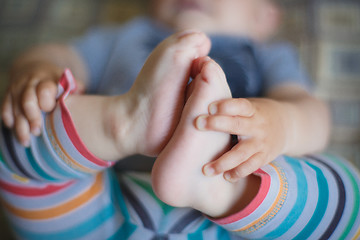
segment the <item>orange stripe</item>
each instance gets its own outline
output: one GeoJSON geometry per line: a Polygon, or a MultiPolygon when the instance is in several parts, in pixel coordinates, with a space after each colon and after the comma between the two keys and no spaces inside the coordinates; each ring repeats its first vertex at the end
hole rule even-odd
{"type": "MultiPolygon", "coordinates": [[[[53,118],[54,118],[53,113],[54,115],[54,112],[50,114],[51,119],[49,120],[51,129],[50,129],[52,134],[51,134],[56,142],[56,146],[58,146],[66,159],[63,159],[61,155],[59,152],[58,153],[59,157],[62,158],[65,163],[78,170],[89,173],[96,173],[96,171],[92,169],[90,169],[81,165],[76,161],[71,158],[71,157],[66,151],[60,143],[60,142],[56,134],[53,118]]],[[[55,150],[58,151],[58,150],[55,146],[55,150]]]]}
{"type": "Polygon", "coordinates": [[[280,186],[279,193],[275,201],[269,210],[258,219],[253,222],[250,224],[238,230],[236,230],[237,232],[244,231],[249,231],[250,228],[253,227],[258,224],[271,214],[271,212],[276,211],[278,211],[274,209],[279,202],[285,189],[285,183],[281,177],[281,174],[276,166],[272,163],[270,165],[275,169],[277,173],[280,177],[280,186]]]}
{"type": "Polygon", "coordinates": [[[93,184],[89,189],[80,195],[73,199],[58,206],[52,208],[40,210],[26,210],[18,208],[2,200],[2,202],[7,210],[16,216],[30,220],[43,220],[58,217],[67,213],[81,206],[94,197],[99,194],[102,189],[103,183],[103,172],[96,175],[95,181],[93,184]]]}
{"type": "Polygon", "coordinates": [[[360,228],[353,239],[352,237],[353,240],[356,240],[360,238],[360,228]]]}

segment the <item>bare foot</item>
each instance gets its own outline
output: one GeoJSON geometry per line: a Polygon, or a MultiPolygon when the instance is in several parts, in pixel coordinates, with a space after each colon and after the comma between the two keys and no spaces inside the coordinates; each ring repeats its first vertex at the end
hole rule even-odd
{"type": "Polygon", "coordinates": [[[130,92],[134,92],[135,98],[138,103],[138,113],[140,118],[146,124],[142,127],[146,132],[145,136],[141,136],[140,140],[143,144],[145,138],[147,141],[146,149],[139,151],[145,153],[152,155],[157,155],[161,151],[172,135],[179,121],[185,102],[185,91],[190,75],[191,66],[194,59],[208,55],[210,48],[210,41],[205,34],[198,32],[183,32],[174,35],[162,42],[154,51],[147,60],[130,92]]]}
{"type": "Polygon", "coordinates": [[[242,193],[246,190],[246,186],[250,178],[241,180],[236,183],[231,183],[227,181],[220,175],[213,177],[207,177],[203,175],[202,170],[203,165],[217,158],[230,148],[230,137],[228,134],[216,132],[205,132],[197,130],[194,122],[197,116],[208,113],[208,107],[211,102],[231,97],[231,93],[227,84],[225,76],[220,66],[210,59],[206,57],[197,61],[194,65],[196,76],[190,87],[189,97],[183,110],[180,122],[173,136],[155,162],[152,173],[153,188],[159,198],[170,205],[180,207],[192,207],[214,217],[223,216],[242,208],[252,199],[241,199],[242,193]]]}
{"type": "Polygon", "coordinates": [[[156,155],[161,151],[172,135],[178,123],[185,100],[185,90],[189,79],[191,66],[194,59],[207,55],[210,49],[211,42],[204,33],[193,31],[188,31],[174,34],[159,44],[146,61],[133,86],[128,93],[117,97],[73,96],[69,99],[67,104],[73,117],[76,129],[84,143],[94,155],[107,160],[115,160],[133,154],[156,155]],[[93,134],[89,129],[96,131],[96,142],[94,139],[93,134]],[[87,124],[92,126],[85,127],[84,118],[87,124]],[[87,121],[94,121],[92,125],[87,121]],[[84,108],[89,109],[84,112],[84,108]],[[100,138],[104,138],[101,142],[100,138]]]}

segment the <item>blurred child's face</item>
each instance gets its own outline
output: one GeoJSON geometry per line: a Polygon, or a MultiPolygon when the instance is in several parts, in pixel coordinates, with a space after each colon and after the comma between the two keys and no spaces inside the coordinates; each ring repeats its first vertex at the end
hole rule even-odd
{"type": "Polygon", "coordinates": [[[263,18],[264,10],[263,12],[264,6],[270,4],[269,0],[153,0],[152,4],[154,17],[173,28],[177,30],[192,28],[198,29],[210,33],[223,33],[239,35],[245,35],[251,37],[255,34],[259,20],[263,18]]]}

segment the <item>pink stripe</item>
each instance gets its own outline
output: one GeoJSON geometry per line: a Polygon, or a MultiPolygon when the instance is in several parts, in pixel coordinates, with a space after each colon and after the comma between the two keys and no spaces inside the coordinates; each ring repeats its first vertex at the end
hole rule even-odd
{"type": "Polygon", "coordinates": [[[256,210],[264,200],[268,193],[270,188],[271,180],[269,174],[260,169],[255,172],[255,174],[261,177],[261,182],[259,190],[257,194],[250,204],[246,206],[243,210],[228,217],[223,218],[219,219],[209,219],[216,223],[222,225],[233,223],[242,219],[248,216],[256,210]]]}
{"type": "Polygon", "coordinates": [[[62,120],[65,128],[65,130],[72,143],[81,155],[85,157],[86,159],[99,166],[103,167],[107,167],[111,166],[115,164],[115,162],[105,161],[101,159],[98,158],[89,151],[79,136],[77,132],[72,119],[69,111],[66,106],[64,102],[66,96],[73,91],[74,91],[74,89],[70,89],[71,85],[69,81],[71,80],[66,77],[66,74],[63,74],[60,80],[60,83],[63,87],[65,91],[62,95],[59,100],[59,102],[61,109],[62,120]]]}
{"type": "Polygon", "coordinates": [[[47,184],[49,185],[39,187],[25,186],[19,186],[0,180],[0,187],[1,189],[16,195],[24,196],[29,197],[37,197],[55,193],[61,190],[66,188],[74,183],[74,181],[70,181],[60,185],[47,184]]]}

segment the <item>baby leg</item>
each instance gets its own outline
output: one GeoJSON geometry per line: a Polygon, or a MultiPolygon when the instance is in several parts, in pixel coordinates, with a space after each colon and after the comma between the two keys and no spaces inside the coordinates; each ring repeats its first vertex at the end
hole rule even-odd
{"type": "Polygon", "coordinates": [[[228,134],[216,132],[204,132],[198,131],[195,127],[194,121],[197,116],[207,113],[209,104],[214,101],[226,98],[230,98],[231,94],[224,74],[219,66],[213,61],[206,57],[198,60],[194,65],[193,70],[195,78],[189,87],[188,98],[186,103],[179,123],[172,137],[169,142],[156,160],[152,173],[153,188],[160,199],[173,206],[189,206],[211,216],[220,216],[240,209],[246,205],[256,193],[259,183],[257,177],[251,176],[236,183],[231,183],[223,179],[223,176],[207,177],[202,174],[202,166],[210,161],[214,160],[230,148],[230,137],[228,134]],[[251,192],[247,191],[250,184],[253,186],[251,192]]]}
{"type": "Polygon", "coordinates": [[[80,137],[92,153],[101,158],[108,160],[116,160],[126,156],[138,153],[146,155],[157,155],[168,141],[174,130],[179,120],[184,103],[185,89],[189,79],[191,65],[194,59],[208,54],[210,47],[210,42],[204,33],[197,32],[181,32],[171,36],[158,45],[149,57],[146,62],[129,92],[123,95],[115,97],[81,96],[73,96],[66,101],[80,137]]]}

